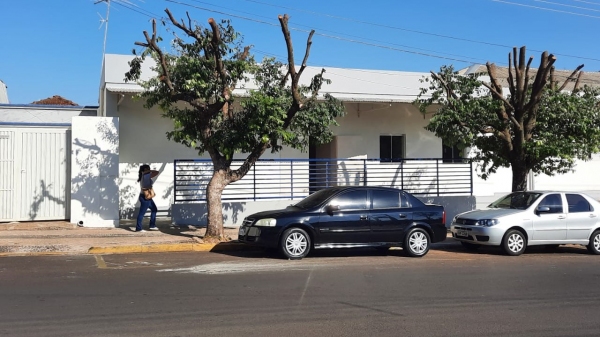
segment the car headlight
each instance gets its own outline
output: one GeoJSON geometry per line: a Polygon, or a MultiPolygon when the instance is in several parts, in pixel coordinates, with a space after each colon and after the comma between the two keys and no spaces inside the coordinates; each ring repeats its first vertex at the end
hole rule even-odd
{"type": "Polygon", "coordinates": [[[477,221],[477,225],[481,226],[490,227],[495,225],[499,223],[499,220],[497,219],[483,219],[477,221]]]}
{"type": "Polygon", "coordinates": [[[255,226],[268,227],[272,227],[276,226],[276,219],[272,218],[264,218],[266,219],[261,219],[256,222],[255,225],[255,226]]]}

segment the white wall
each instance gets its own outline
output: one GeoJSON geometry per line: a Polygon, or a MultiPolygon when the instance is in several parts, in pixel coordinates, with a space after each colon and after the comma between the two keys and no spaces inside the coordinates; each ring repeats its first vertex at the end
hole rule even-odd
{"type": "Polygon", "coordinates": [[[336,136],[337,158],[347,158],[359,156],[365,156],[369,158],[379,158],[379,135],[405,135],[406,147],[406,158],[442,158],[442,141],[432,133],[424,129],[427,124],[429,118],[424,118],[417,108],[411,104],[407,103],[346,103],[346,115],[338,120],[340,126],[333,129],[336,136]]]}
{"type": "Polygon", "coordinates": [[[72,223],[78,223],[86,227],[119,227],[119,188],[118,184],[119,166],[119,122],[117,117],[73,117],[72,122],[71,190],[71,210],[70,219],[72,223]]]}
{"type": "MultiPolygon", "coordinates": [[[[174,160],[179,159],[209,159],[208,154],[198,155],[197,151],[174,141],[169,141],[165,134],[173,129],[172,120],[162,117],[159,109],[155,108],[149,110],[143,107],[142,101],[135,101],[126,95],[117,107],[119,94],[108,93],[106,98],[107,104],[107,116],[119,116],[119,124],[120,147],[119,152],[119,174],[118,183],[120,192],[119,207],[123,218],[133,217],[139,204],[139,185],[137,181],[140,164],[150,164],[151,168],[160,171],[154,186],[157,195],[154,200],[159,210],[164,211],[169,211],[173,202],[174,160]]],[[[280,152],[272,154],[269,150],[260,158],[265,159],[298,158],[308,158],[308,154],[289,148],[285,148],[280,152]]],[[[244,154],[236,154],[233,158],[244,158],[244,154]]]]}

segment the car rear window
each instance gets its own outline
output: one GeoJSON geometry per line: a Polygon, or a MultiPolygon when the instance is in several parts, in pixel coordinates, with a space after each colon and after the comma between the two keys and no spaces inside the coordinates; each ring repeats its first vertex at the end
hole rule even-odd
{"type": "Polygon", "coordinates": [[[578,194],[566,194],[566,196],[568,204],[568,213],[588,212],[593,211],[593,208],[587,200],[582,196],[578,194]]]}

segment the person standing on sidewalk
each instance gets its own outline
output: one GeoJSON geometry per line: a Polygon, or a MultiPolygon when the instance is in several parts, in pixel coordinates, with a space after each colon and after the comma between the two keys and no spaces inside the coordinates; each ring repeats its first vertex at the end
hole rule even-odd
{"type": "Polygon", "coordinates": [[[152,198],[147,199],[144,194],[144,190],[153,188],[154,179],[159,175],[159,172],[155,170],[151,170],[149,165],[145,164],[140,166],[138,178],[138,182],[140,183],[140,194],[139,196],[140,206],[136,224],[136,232],[144,232],[142,225],[143,218],[149,207],[151,211],[151,216],[149,224],[149,230],[159,230],[156,226],[156,219],[157,207],[154,202],[152,198]]]}

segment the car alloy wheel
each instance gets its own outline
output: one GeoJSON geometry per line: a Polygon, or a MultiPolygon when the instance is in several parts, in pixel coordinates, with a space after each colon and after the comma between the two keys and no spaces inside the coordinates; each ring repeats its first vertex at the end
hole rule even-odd
{"type": "Polygon", "coordinates": [[[526,247],[526,240],[522,232],[515,230],[509,230],[505,235],[503,240],[503,244],[502,244],[504,252],[508,255],[512,256],[516,256],[521,255],[524,251],[526,247]]]}
{"type": "Polygon", "coordinates": [[[420,228],[412,228],[406,236],[404,242],[403,249],[406,255],[410,257],[421,257],[427,254],[430,244],[430,238],[428,233],[424,230],[420,228]]]}
{"type": "Polygon", "coordinates": [[[281,251],[286,258],[291,259],[300,259],[306,256],[310,250],[311,246],[311,243],[309,235],[303,229],[299,228],[288,228],[284,233],[281,238],[280,247],[281,251]]]}
{"type": "Polygon", "coordinates": [[[589,252],[596,255],[600,255],[600,231],[595,231],[592,235],[589,243],[587,246],[589,252]]]}

